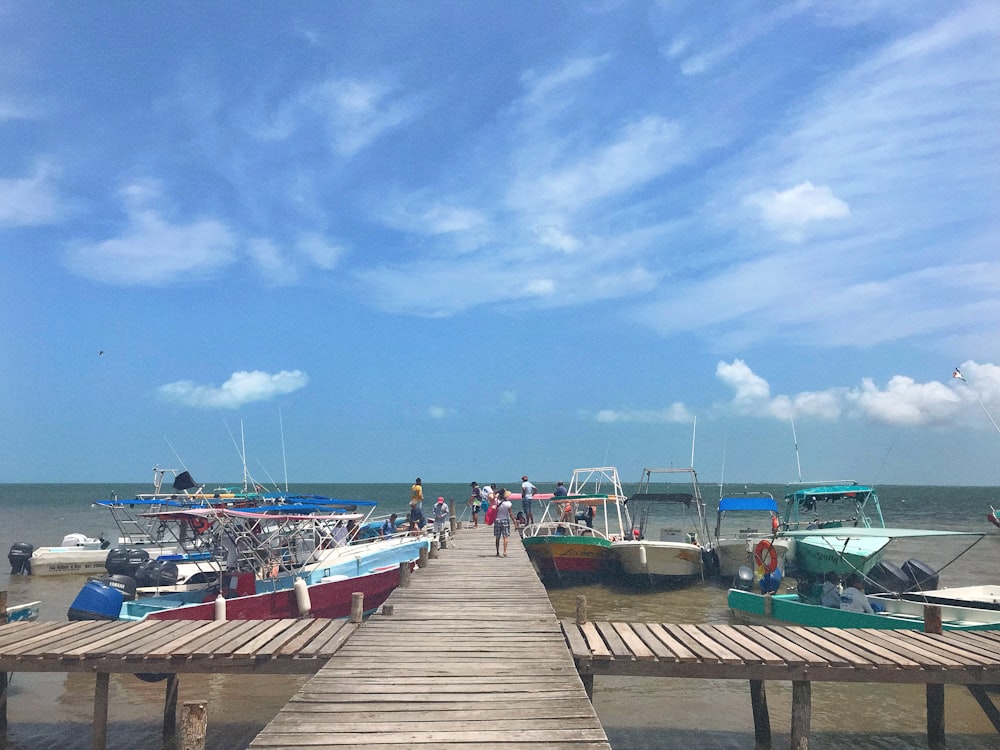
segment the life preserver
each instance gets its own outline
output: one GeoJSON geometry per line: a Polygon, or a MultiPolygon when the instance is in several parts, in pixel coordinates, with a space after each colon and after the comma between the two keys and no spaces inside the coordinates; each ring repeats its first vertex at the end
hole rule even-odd
{"type": "Polygon", "coordinates": [[[769,539],[761,539],[755,547],[753,553],[755,565],[762,568],[768,573],[772,573],[777,567],[777,553],[769,539]]]}
{"type": "Polygon", "coordinates": [[[211,526],[211,522],[205,518],[191,518],[189,521],[189,525],[196,534],[200,534],[209,530],[211,526]]]}

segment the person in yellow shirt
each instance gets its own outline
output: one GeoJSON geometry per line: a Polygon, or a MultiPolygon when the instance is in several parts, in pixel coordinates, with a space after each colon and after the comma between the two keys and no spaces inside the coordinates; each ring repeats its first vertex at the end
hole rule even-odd
{"type": "Polygon", "coordinates": [[[422,528],[425,522],[425,518],[422,510],[423,496],[423,491],[421,478],[417,477],[410,490],[410,499],[409,503],[410,509],[409,516],[410,530],[415,531],[422,528]]]}

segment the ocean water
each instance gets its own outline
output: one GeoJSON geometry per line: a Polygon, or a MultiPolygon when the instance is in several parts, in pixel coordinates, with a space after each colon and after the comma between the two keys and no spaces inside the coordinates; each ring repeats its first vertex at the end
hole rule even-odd
{"type": "MultiPolygon", "coordinates": [[[[748,685],[742,681],[599,677],[595,679],[595,706],[615,750],[643,750],[690,745],[706,750],[754,747],[748,685]]],[[[990,504],[1000,507],[1000,490],[983,487],[879,486],[879,496],[888,526],[987,531],[987,536],[966,552],[963,540],[898,543],[886,557],[899,563],[914,556],[941,570],[941,585],[1000,583],[1000,532],[985,520],[990,504]]],[[[922,686],[814,684],[811,747],[839,750],[873,747],[895,750],[926,747],[924,693],[922,686]]],[[[58,544],[67,532],[112,536],[116,531],[106,511],[90,505],[97,499],[149,491],[148,485],[0,485],[0,549],[7,551],[17,541],[37,546],[58,544]]],[[[9,728],[3,748],[33,750],[39,747],[90,748],[95,678],[89,674],[13,674],[8,705],[9,728]]],[[[178,701],[209,699],[207,745],[212,750],[243,749],[308,678],[294,677],[242,677],[181,675],[178,701]]],[[[707,582],[673,590],[641,591],[610,584],[555,588],[548,592],[559,617],[574,617],[577,596],[586,595],[589,619],[668,622],[730,622],[725,585],[707,582]]],[[[108,746],[123,748],[159,748],[164,683],[145,683],[129,675],[112,675],[108,746]]],[[[9,604],[41,599],[43,621],[65,621],[67,608],[83,583],[82,577],[9,577],[6,563],[0,569],[0,590],[7,590],[9,604]]],[[[965,688],[946,687],[948,748],[966,750],[1000,749],[1000,739],[965,688]]],[[[377,501],[379,514],[406,509],[409,485],[398,484],[293,485],[290,491],[377,501]]],[[[766,684],[776,748],[787,747],[792,685],[785,683],[766,684]]],[[[464,509],[467,484],[425,484],[425,498],[444,497],[464,509]]],[[[704,488],[711,518],[717,488],[704,488]]],[[[782,486],[749,486],[782,497],[782,486]]],[[[651,530],[660,519],[650,518],[651,530]]]]}

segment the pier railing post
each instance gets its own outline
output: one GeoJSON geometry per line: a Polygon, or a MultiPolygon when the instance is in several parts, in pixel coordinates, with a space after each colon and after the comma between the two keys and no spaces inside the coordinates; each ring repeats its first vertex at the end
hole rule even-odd
{"type": "Polygon", "coordinates": [[[357,624],[361,623],[363,619],[364,605],[364,596],[363,592],[354,592],[352,595],[352,600],[350,622],[357,624]]]}
{"type": "Polygon", "coordinates": [[[428,556],[431,559],[437,559],[439,556],[440,542],[436,538],[431,541],[430,546],[430,550],[428,556]]]}
{"type": "Polygon", "coordinates": [[[429,551],[427,547],[421,547],[419,551],[419,555],[418,559],[417,564],[419,568],[426,568],[428,564],[429,556],[429,551]]]}
{"type": "Polygon", "coordinates": [[[181,714],[181,725],[180,750],[204,750],[206,745],[207,723],[207,700],[184,701],[181,714]]]}
{"type": "Polygon", "coordinates": [[[411,563],[407,561],[399,563],[400,581],[399,587],[409,587],[411,584],[411,563]]]}
{"type": "Polygon", "coordinates": [[[587,623],[587,600],[585,595],[578,595],[576,598],[576,624],[581,625],[587,623]]]}

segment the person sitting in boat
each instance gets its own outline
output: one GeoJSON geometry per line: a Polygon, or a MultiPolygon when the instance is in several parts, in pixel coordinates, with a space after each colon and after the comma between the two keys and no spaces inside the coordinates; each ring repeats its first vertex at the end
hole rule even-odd
{"type": "Polygon", "coordinates": [[[871,606],[864,591],[864,584],[862,576],[856,573],[852,573],[846,580],[846,585],[844,590],[841,595],[841,609],[847,611],[863,613],[874,614],[874,611],[871,606]]]}
{"type": "Polygon", "coordinates": [[[573,522],[574,518],[573,509],[573,504],[570,502],[565,502],[562,507],[562,512],[560,518],[560,522],[564,522],[568,523],[573,522]]]}
{"type": "Polygon", "coordinates": [[[593,519],[596,513],[596,509],[595,506],[591,505],[582,510],[576,514],[576,521],[584,523],[590,528],[593,528],[593,519]]]}
{"type": "Polygon", "coordinates": [[[385,520],[379,530],[380,536],[387,537],[396,533],[396,528],[397,514],[393,512],[386,521],[385,520]]]}
{"type": "Polygon", "coordinates": [[[839,576],[835,571],[831,571],[826,574],[820,598],[820,604],[825,607],[836,608],[841,608],[841,592],[839,586],[839,576]]]}
{"type": "Polygon", "coordinates": [[[563,481],[559,481],[556,487],[553,492],[553,497],[563,497],[567,496],[568,492],[563,481]]]}

